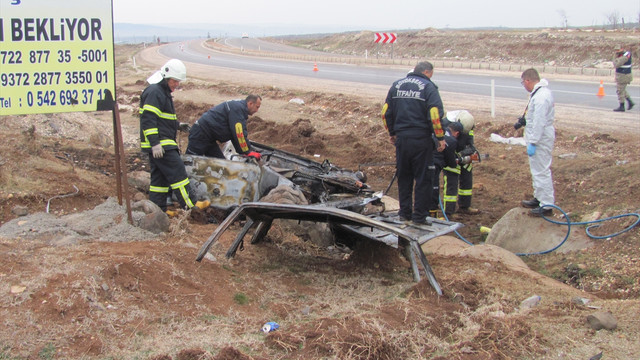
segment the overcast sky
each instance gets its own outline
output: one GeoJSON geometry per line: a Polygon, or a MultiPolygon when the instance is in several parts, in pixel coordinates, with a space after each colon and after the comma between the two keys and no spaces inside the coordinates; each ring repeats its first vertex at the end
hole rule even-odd
{"type": "Polygon", "coordinates": [[[446,28],[501,26],[514,28],[529,27],[560,27],[563,23],[563,17],[567,19],[569,26],[583,26],[608,24],[608,15],[617,12],[626,23],[639,21],[640,1],[636,0],[491,0],[487,1],[469,0],[385,0],[277,0],[273,1],[257,0],[224,1],[208,0],[113,0],[114,23],[155,24],[184,23],[270,25],[293,25],[338,27],[350,30],[367,30],[378,31],[402,29],[446,28]]]}

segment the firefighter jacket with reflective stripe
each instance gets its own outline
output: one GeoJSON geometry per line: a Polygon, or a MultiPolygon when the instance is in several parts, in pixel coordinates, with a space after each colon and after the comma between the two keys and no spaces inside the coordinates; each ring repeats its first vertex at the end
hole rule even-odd
{"type": "Polygon", "coordinates": [[[434,164],[441,169],[446,167],[450,167],[455,168],[457,165],[456,157],[457,139],[454,137],[447,131],[444,138],[446,143],[445,151],[439,152],[434,152],[434,164]]]}
{"type": "MultiPolygon", "coordinates": [[[[246,154],[251,151],[250,145],[247,132],[247,123],[249,112],[246,100],[231,100],[217,105],[205,112],[196,122],[203,130],[199,133],[206,136],[206,139],[194,139],[198,141],[214,143],[215,141],[224,142],[231,140],[237,153],[242,154],[246,154]]],[[[190,142],[192,137],[190,133],[190,142]]]]}
{"type": "Polygon", "coordinates": [[[159,83],[150,85],[142,92],[140,103],[140,137],[141,147],[144,152],[151,152],[151,148],[155,145],[160,144],[167,150],[179,148],[176,139],[178,126],[179,126],[170,89],[164,79],[159,83]]]}
{"type": "Polygon", "coordinates": [[[383,124],[391,136],[399,135],[403,136],[431,138],[431,134],[435,134],[436,138],[441,141],[444,137],[444,132],[441,125],[440,119],[444,112],[441,98],[436,85],[424,74],[412,72],[408,74],[406,78],[400,79],[393,83],[388,93],[382,112],[383,124]]]}
{"type": "Polygon", "coordinates": [[[631,72],[632,63],[632,59],[630,51],[626,51],[626,52],[622,54],[614,59],[614,66],[616,69],[616,73],[625,74],[630,74],[631,72]]]}

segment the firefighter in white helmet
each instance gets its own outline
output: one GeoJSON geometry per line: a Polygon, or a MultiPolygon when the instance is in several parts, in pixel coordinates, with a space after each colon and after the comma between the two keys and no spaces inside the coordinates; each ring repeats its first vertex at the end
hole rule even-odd
{"type": "Polygon", "coordinates": [[[167,210],[167,198],[173,191],[182,208],[189,209],[195,206],[203,208],[209,205],[204,202],[196,202],[196,197],[191,188],[184,164],[179,154],[179,150],[176,139],[179,126],[171,93],[176,90],[180,82],[186,80],[186,68],[183,62],[172,58],[151,76],[147,80],[150,84],[142,93],[140,101],[140,139],[142,151],[149,154],[150,168],[151,175],[150,180],[149,199],[165,211],[167,210]]]}
{"type": "MultiPolygon", "coordinates": [[[[456,212],[469,215],[479,214],[479,210],[471,207],[473,180],[472,172],[473,166],[472,162],[467,164],[459,164],[455,167],[448,166],[444,168],[443,175],[444,182],[442,202],[445,214],[449,216],[456,212]]],[[[448,111],[443,122],[443,127],[446,128],[453,122],[458,122],[462,125],[463,131],[461,131],[457,139],[456,153],[461,156],[467,156],[476,152],[474,144],[474,133],[475,121],[472,115],[466,110],[458,110],[454,111],[448,111]]]]}

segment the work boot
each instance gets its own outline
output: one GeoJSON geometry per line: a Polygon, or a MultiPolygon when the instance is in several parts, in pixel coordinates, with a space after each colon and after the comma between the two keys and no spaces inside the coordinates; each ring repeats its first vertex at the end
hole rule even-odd
{"type": "Polygon", "coordinates": [[[168,216],[172,218],[177,216],[178,215],[178,211],[174,210],[166,210],[165,212],[168,216]]]}
{"type": "Polygon", "coordinates": [[[620,103],[619,107],[615,109],[613,109],[613,111],[618,112],[625,112],[624,102],[622,103],[620,103]]]}
{"type": "Polygon", "coordinates": [[[628,105],[627,110],[631,110],[635,104],[632,102],[630,97],[628,97],[626,98],[628,105]]]}
{"type": "Polygon", "coordinates": [[[408,217],[400,214],[398,214],[398,218],[399,222],[404,223],[402,224],[407,224],[411,221],[409,215],[408,217]]]}
{"type": "Polygon", "coordinates": [[[429,216],[433,218],[438,218],[438,215],[439,211],[437,210],[430,210],[429,212],[429,216]]]}
{"type": "Polygon", "coordinates": [[[536,207],[538,208],[531,209],[530,214],[533,216],[542,217],[543,215],[546,216],[551,216],[553,212],[552,209],[553,208],[547,207],[546,208],[540,207],[536,207]]]}
{"type": "Polygon", "coordinates": [[[460,207],[457,212],[462,214],[471,215],[476,215],[480,213],[479,209],[470,207],[460,207]]]}
{"type": "Polygon", "coordinates": [[[536,208],[540,206],[540,205],[539,201],[535,198],[534,198],[530,200],[523,200],[521,203],[522,206],[526,208],[536,208]]]}
{"type": "Polygon", "coordinates": [[[195,207],[199,208],[199,209],[203,210],[210,206],[210,201],[208,200],[205,200],[201,201],[197,201],[195,205],[195,207]]]}

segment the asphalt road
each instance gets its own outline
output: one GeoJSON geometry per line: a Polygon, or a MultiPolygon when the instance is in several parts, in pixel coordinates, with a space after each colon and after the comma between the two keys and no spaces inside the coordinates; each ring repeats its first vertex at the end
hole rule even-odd
{"type": "MultiPolygon", "coordinates": [[[[404,76],[410,69],[402,70],[385,66],[363,66],[333,63],[316,63],[322,71],[312,71],[314,65],[304,61],[295,61],[273,58],[245,56],[211,50],[202,46],[202,40],[194,40],[178,44],[172,44],[163,47],[160,51],[163,55],[194,63],[209,64],[221,67],[267,73],[290,75],[327,80],[332,80],[389,86],[392,82],[404,76]]],[[[480,96],[491,96],[491,82],[494,81],[495,97],[522,100],[528,95],[520,83],[519,75],[509,75],[500,76],[481,74],[461,74],[436,70],[433,80],[439,87],[440,91],[480,96]]],[[[615,84],[604,83],[605,96],[601,98],[596,95],[600,85],[591,81],[559,80],[550,79],[550,87],[554,94],[556,104],[568,105],[592,110],[612,110],[617,104],[615,84]]],[[[224,39],[223,44],[233,47],[272,52],[284,52],[300,54],[318,54],[312,51],[250,38],[224,39]]],[[[640,86],[628,86],[628,90],[639,109],[631,111],[640,111],[640,90],[640,86]]]]}

